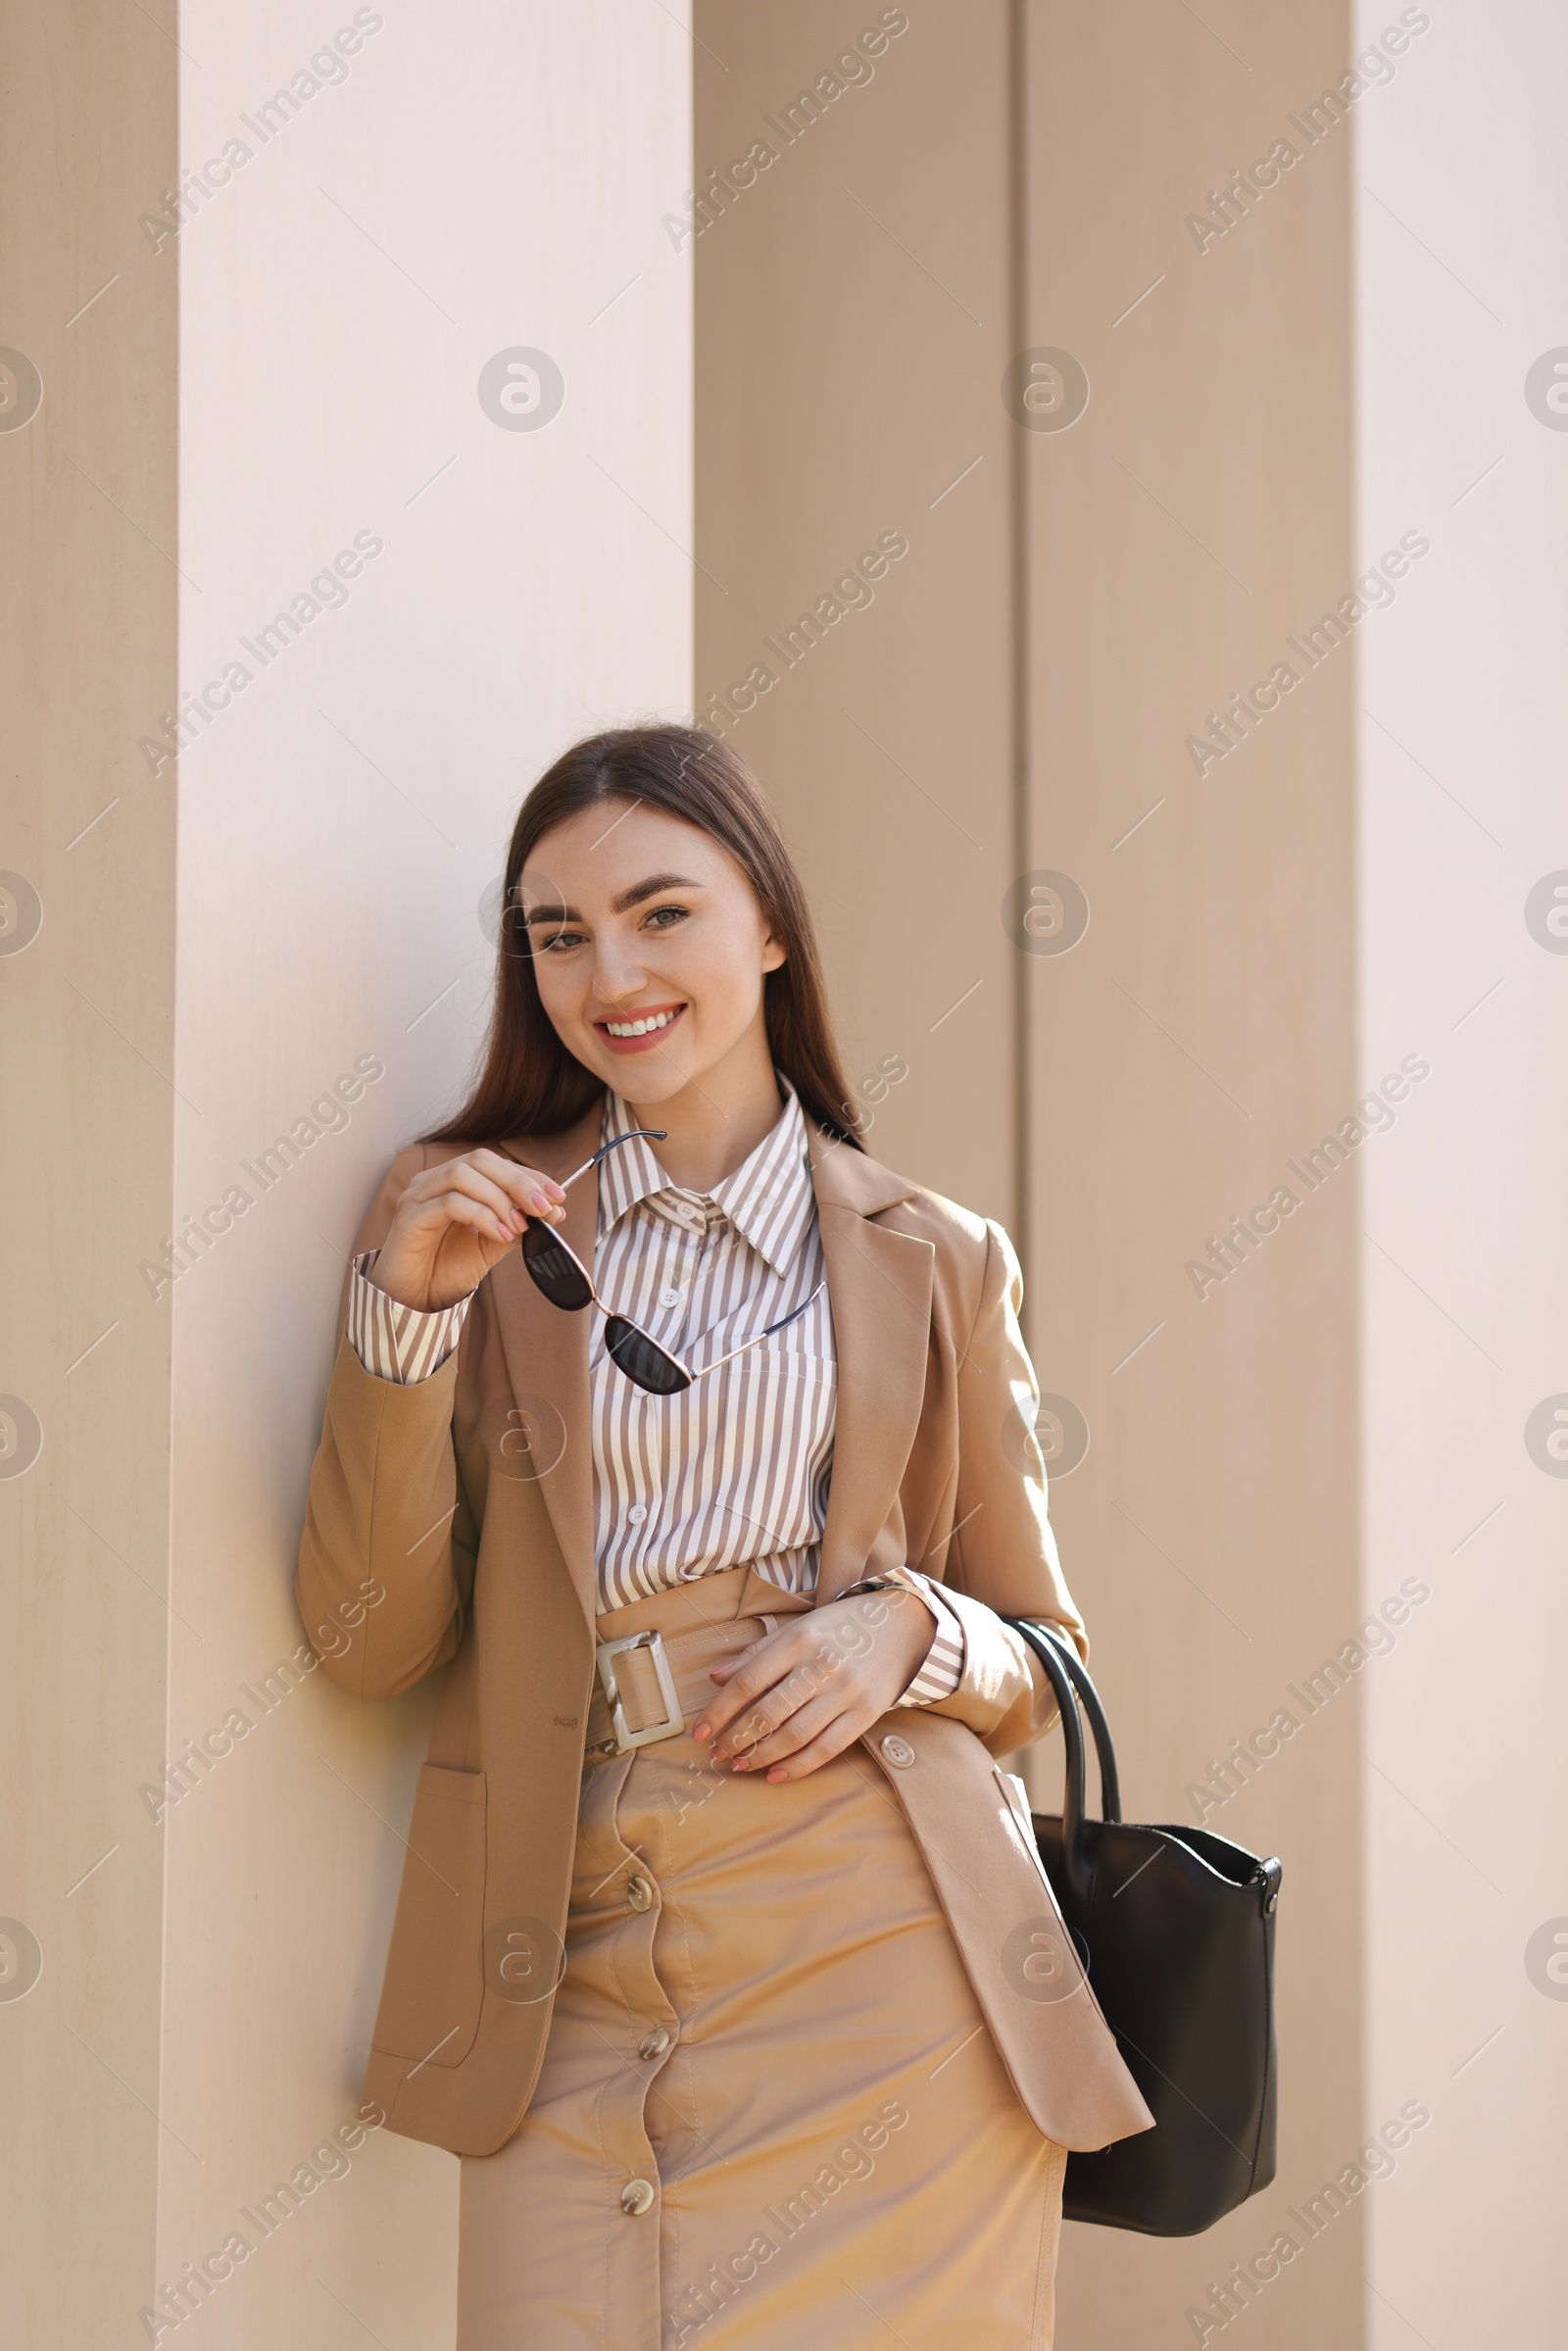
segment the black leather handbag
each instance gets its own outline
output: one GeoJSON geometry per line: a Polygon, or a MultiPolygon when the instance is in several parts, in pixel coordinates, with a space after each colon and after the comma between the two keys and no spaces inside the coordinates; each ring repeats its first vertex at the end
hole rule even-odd
{"type": "Polygon", "coordinates": [[[1008,1619],[1032,1648],[1056,1691],[1065,1745],[1063,1814],[1032,1816],[1039,1853],[1104,2017],[1154,2119],[1154,2128],[1095,2152],[1069,2154],[1064,2185],[1064,2217],[1159,2235],[1188,2235],[1204,2229],[1274,2180],[1276,2160],[1277,2066],[1273,1992],[1275,1925],[1282,1867],[1203,1830],[1174,1825],[1138,1826],[1122,1823],[1116,1763],[1107,1722],[1094,1683],[1064,1635],[1029,1620],[1008,1619]],[[1079,1702],[1093,1730],[1099,1757],[1102,1818],[1085,1818],[1085,1756],[1079,1702]]]}

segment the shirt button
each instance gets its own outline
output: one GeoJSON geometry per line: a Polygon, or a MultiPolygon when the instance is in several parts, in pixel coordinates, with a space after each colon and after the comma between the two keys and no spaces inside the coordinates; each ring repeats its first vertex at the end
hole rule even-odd
{"type": "Polygon", "coordinates": [[[652,2061],[662,2056],[670,2048],[672,2036],[667,2028],[659,2027],[644,2037],[639,2045],[639,2057],[645,2061],[652,2061]]]}
{"type": "Polygon", "coordinates": [[[641,1876],[633,1876],[627,1883],[627,1898],[632,1909],[640,1913],[649,1911],[654,1899],[654,1889],[649,1881],[641,1876]]]}
{"type": "Polygon", "coordinates": [[[881,1751],[889,1762],[900,1769],[906,1769],[913,1765],[916,1760],[916,1752],[912,1745],[899,1735],[890,1734],[881,1740],[881,1751]]]}
{"type": "Polygon", "coordinates": [[[649,2211],[656,2199],[656,2191],[652,2183],[646,2180],[638,2178],[627,2181],[620,2194],[621,2209],[629,2216],[640,2216],[649,2211]]]}
{"type": "Polygon", "coordinates": [[[680,1303],[682,1294],[679,1289],[672,1287],[666,1287],[660,1292],[660,1304],[667,1308],[674,1307],[680,1303]]]}
{"type": "Polygon", "coordinates": [[[642,1525],[649,1514],[645,1505],[639,1503],[631,1506],[627,1513],[628,1524],[636,1525],[642,1525]]]}

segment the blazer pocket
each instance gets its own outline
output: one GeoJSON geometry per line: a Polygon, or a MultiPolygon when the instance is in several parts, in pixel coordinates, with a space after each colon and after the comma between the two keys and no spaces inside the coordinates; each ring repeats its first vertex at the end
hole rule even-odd
{"type": "Polygon", "coordinates": [[[378,2051],[431,2066],[455,2067],[465,2059],[476,2035],[483,1988],[481,1958],[486,1853],[486,1782],[484,1774],[426,1764],[419,1774],[397,1910],[372,2044],[378,2051]]]}

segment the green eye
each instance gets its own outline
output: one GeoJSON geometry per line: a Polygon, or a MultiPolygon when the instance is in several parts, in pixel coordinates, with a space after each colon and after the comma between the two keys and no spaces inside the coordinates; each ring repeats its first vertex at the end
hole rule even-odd
{"type": "Polygon", "coordinates": [[[648,918],[650,923],[661,928],[666,928],[686,918],[688,910],[680,906],[669,906],[657,908],[648,918]]]}

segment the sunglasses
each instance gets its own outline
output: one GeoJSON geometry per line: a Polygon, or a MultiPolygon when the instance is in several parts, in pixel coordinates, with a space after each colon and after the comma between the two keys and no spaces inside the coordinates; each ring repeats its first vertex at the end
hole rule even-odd
{"type": "MultiPolygon", "coordinates": [[[[595,1303],[606,1316],[606,1350],[627,1378],[646,1393],[662,1396],[679,1394],[802,1316],[825,1288],[824,1279],[795,1310],[695,1373],[626,1316],[610,1312],[599,1298],[587,1268],[550,1224],[530,1216],[521,1241],[522,1261],[536,1286],[552,1304],[565,1311],[579,1311],[595,1303]]],[[[665,1141],[667,1130],[634,1130],[601,1147],[584,1164],[562,1182],[564,1191],[597,1164],[611,1150],[639,1137],[665,1141]]]]}

